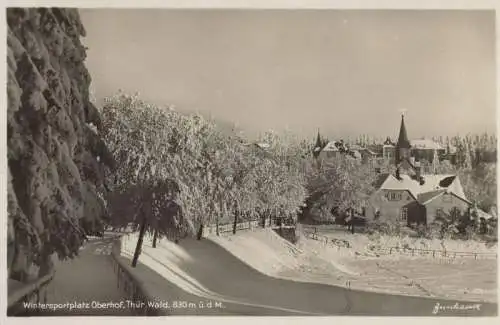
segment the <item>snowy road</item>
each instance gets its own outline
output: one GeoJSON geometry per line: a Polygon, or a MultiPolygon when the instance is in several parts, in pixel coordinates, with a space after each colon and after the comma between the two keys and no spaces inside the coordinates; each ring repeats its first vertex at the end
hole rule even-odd
{"type": "MultiPolygon", "coordinates": [[[[351,290],[325,284],[297,282],[267,276],[255,270],[214,242],[209,240],[196,241],[188,239],[181,242],[178,248],[163,240],[156,249],[145,241],[137,273],[141,278],[147,278],[146,284],[154,295],[162,301],[182,300],[187,302],[205,299],[221,302],[224,307],[218,310],[210,310],[195,308],[189,310],[183,309],[172,309],[171,313],[175,315],[193,314],[198,315],[211,314],[222,315],[229,314],[252,315],[350,315],[391,316],[433,316],[437,306],[447,306],[438,310],[438,315],[459,316],[484,316],[497,314],[497,304],[480,304],[479,309],[460,310],[460,308],[474,308],[478,302],[462,302],[375,293],[351,290]]],[[[125,249],[124,258],[129,259],[128,252],[131,245],[125,249]]]]}
{"type": "Polygon", "coordinates": [[[127,308],[114,308],[110,305],[105,305],[105,303],[112,302],[119,302],[125,300],[117,285],[117,280],[110,257],[113,239],[109,237],[99,240],[93,240],[88,242],[85,246],[81,248],[79,256],[72,260],[62,261],[57,261],[55,266],[56,270],[55,277],[49,287],[48,292],[47,302],[51,304],[60,304],[61,308],[55,311],[46,311],[42,315],[53,316],[82,315],[88,316],[95,315],[126,316],[131,314],[131,310],[127,308]],[[61,306],[67,303],[73,303],[74,307],[69,307],[61,306]]]}
{"type": "MultiPolygon", "coordinates": [[[[433,316],[437,305],[442,306],[437,315],[458,316],[489,316],[497,314],[497,304],[481,304],[479,309],[462,310],[456,309],[465,306],[474,306],[478,303],[470,303],[430,299],[374,293],[351,290],[324,284],[296,282],[267,276],[255,270],[212,241],[184,240],[177,250],[167,250],[162,240],[158,248],[153,249],[146,241],[138,266],[132,271],[142,279],[149,293],[154,295],[155,300],[171,305],[167,313],[174,315],[235,315],[278,316],[348,315],[393,316],[433,316]],[[445,311],[441,308],[452,308],[445,311]]],[[[123,301],[124,297],[116,285],[117,281],[109,255],[112,247],[112,237],[87,243],[77,258],[56,264],[56,275],[48,294],[48,302],[58,304],[69,303],[116,302],[123,301]]],[[[60,309],[56,312],[48,312],[41,314],[49,316],[84,315],[132,316],[131,310],[126,308],[100,308],[96,305],[89,308],[60,309]]],[[[129,256],[125,255],[120,258],[130,264],[129,256]]]]}

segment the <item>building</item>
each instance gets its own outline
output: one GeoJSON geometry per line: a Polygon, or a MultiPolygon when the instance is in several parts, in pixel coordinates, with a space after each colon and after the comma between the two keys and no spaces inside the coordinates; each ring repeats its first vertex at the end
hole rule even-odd
{"type": "Polygon", "coordinates": [[[391,163],[394,163],[395,159],[395,143],[393,143],[389,137],[387,137],[382,146],[382,156],[383,158],[391,163]]]}
{"type": "MultiPolygon", "coordinates": [[[[424,160],[430,163],[432,163],[436,157],[439,159],[444,159],[447,154],[447,149],[440,144],[430,139],[422,138],[420,139],[415,139],[408,142],[410,152],[412,157],[419,161],[423,161],[424,160]]],[[[396,144],[391,141],[389,137],[382,145],[382,157],[391,163],[394,163],[396,158],[396,144]]]]}
{"type": "Polygon", "coordinates": [[[370,199],[370,205],[366,212],[367,217],[392,222],[400,222],[404,224],[430,224],[436,216],[443,213],[448,214],[454,207],[465,212],[472,204],[466,197],[459,179],[457,175],[448,174],[444,175],[426,174],[421,170],[420,162],[413,154],[412,145],[408,138],[403,115],[402,118],[398,140],[394,147],[394,173],[379,174],[374,185],[376,189],[370,199]]]}
{"type": "Polygon", "coordinates": [[[349,150],[353,152],[355,157],[358,159],[361,159],[363,163],[367,163],[377,158],[377,153],[369,148],[354,144],[356,145],[350,145],[348,146],[349,150]]]}
{"type": "Polygon", "coordinates": [[[426,160],[431,163],[433,162],[435,157],[443,157],[446,153],[446,149],[440,144],[432,140],[423,138],[421,139],[411,140],[410,142],[411,146],[412,154],[417,160],[426,160]]]}
{"type": "Polygon", "coordinates": [[[369,149],[362,146],[356,145],[350,145],[346,143],[342,140],[338,141],[331,141],[326,144],[324,148],[321,149],[317,146],[314,150],[315,152],[319,151],[318,158],[337,158],[343,155],[353,158],[361,162],[366,163],[371,161],[377,157],[377,153],[369,149]]]}
{"type": "Polygon", "coordinates": [[[327,143],[325,147],[321,150],[319,154],[319,158],[337,158],[339,157],[347,151],[347,149],[343,141],[339,141],[331,141],[327,143]]]}

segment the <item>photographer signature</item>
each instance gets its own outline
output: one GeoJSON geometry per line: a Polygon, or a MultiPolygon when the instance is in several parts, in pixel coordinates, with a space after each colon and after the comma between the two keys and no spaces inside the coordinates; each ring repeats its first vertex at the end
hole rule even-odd
{"type": "Polygon", "coordinates": [[[433,310],[432,314],[437,314],[441,311],[445,311],[462,310],[460,311],[467,310],[473,310],[480,311],[481,305],[482,304],[462,304],[458,303],[458,302],[452,305],[442,305],[438,302],[437,302],[433,310]]]}

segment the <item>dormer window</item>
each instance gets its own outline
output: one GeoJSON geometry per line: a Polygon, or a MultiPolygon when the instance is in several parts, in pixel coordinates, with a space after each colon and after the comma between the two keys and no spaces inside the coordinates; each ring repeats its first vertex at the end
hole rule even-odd
{"type": "Polygon", "coordinates": [[[390,201],[398,201],[402,200],[402,193],[400,192],[387,192],[385,195],[386,199],[390,201]]]}

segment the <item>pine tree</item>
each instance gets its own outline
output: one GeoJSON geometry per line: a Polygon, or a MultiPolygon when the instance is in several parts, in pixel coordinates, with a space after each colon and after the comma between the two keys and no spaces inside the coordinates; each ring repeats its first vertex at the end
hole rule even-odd
{"type": "Polygon", "coordinates": [[[471,153],[469,147],[468,142],[466,142],[465,141],[463,151],[464,149],[464,165],[463,165],[465,169],[469,170],[472,168],[472,164],[471,153]]]}
{"type": "Polygon", "coordinates": [[[497,147],[497,143],[496,136],[495,135],[491,135],[490,138],[490,142],[489,147],[492,151],[495,150],[495,152],[497,147]]]}
{"type": "Polygon", "coordinates": [[[326,145],[330,142],[328,138],[324,137],[326,138],[323,138],[322,143],[322,148],[326,147],[326,145]]]}
{"type": "Polygon", "coordinates": [[[434,174],[437,174],[439,167],[440,164],[438,155],[438,151],[436,150],[434,150],[434,153],[432,163],[432,170],[434,174]]]}

